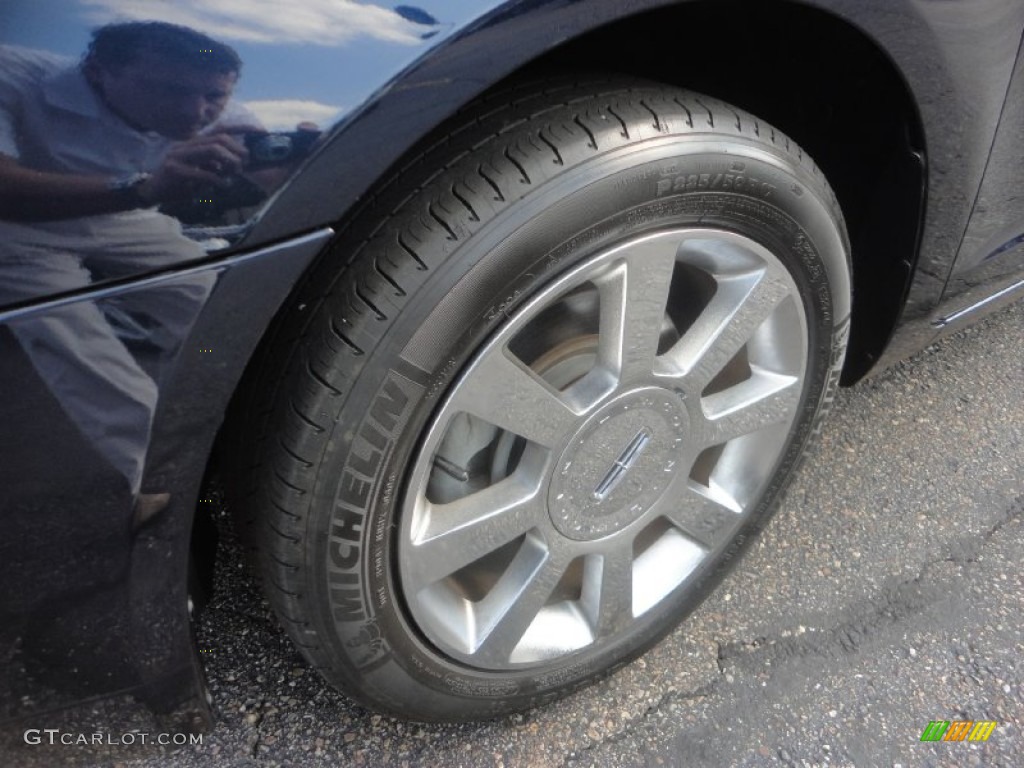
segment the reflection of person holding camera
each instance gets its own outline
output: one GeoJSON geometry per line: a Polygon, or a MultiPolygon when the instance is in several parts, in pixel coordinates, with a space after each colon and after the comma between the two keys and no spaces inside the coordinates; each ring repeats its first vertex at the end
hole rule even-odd
{"type": "Polygon", "coordinates": [[[254,116],[234,105],[227,109],[242,63],[233,49],[190,29],[157,22],[114,24],[98,30],[80,66],[62,67],[56,58],[45,53],[11,48],[0,49],[0,201],[0,219],[11,221],[46,221],[126,211],[191,198],[198,185],[223,186],[245,166],[248,152],[243,141],[229,130],[257,124],[254,116]]]}
{"type": "MultiPolygon", "coordinates": [[[[229,186],[246,165],[249,153],[239,132],[257,128],[253,115],[229,102],[242,63],[233,49],[191,29],[158,22],[112,24],[97,30],[82,62],[76,66],[46,52],[0,46],[0,306],[87,287],[97,280],[145,273],[202,257],[202,247],[182,234],[180,222],[156,209],[193,199],[199,190],[229,186]]],[[[80,302],[10,323],[16,337],[66,412],[98,450],[127,480],[137,496],[159,387],[142,368],[124,342],[134,336],[157,348],[163,361],[175,354],[212,286],[212,275],[104,302],[80,302]]]]}

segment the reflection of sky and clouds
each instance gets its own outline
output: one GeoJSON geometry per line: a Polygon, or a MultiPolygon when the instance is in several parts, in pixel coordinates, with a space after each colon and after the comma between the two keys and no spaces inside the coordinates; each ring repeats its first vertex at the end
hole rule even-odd
{"type": "Polygon", "coordinates": [[[87,46],[90,30],[114,21],[157,20],[188,26],[235,47],[245,64],[235,97],[251,109],[270,130],[289,130],[301,121],[312,121],[325,128],[381,85],[382,73],[394,74],[424,51],[424,40],[449,25],[429,24],[437,8],[387,7],[344,0],[305,0],[289,6],[273,0],[12,0],[4,0],[5,23],[0,23],[0,43],[13,43],[79,58],[87,46]]]}
{"type": "Polygon", "coordinates": [[[320,126],[327,126],[340,116],[343,111],[341,107],[321,103],[311,100],[287,99],[276,100],[249,100],[242,103],[254,113],[264,127],[273,131],[291,131],[300,121],[310,121],[320,126]]]}
{"type": "Polygon", "coordinates": [[[394,11],[379,6],[357,3],[350,0],[304,0],[296,4],[284,4],[276,0],[82,0],[87,19],[97,24],[104,24],[114,20],[157,20],[191,27],[224,42],[291,43],[318,45],[334,45],[347,42],[363,35],[387,41],[410,44],[418,42],[421,28],[405,19],[394,11]]]}

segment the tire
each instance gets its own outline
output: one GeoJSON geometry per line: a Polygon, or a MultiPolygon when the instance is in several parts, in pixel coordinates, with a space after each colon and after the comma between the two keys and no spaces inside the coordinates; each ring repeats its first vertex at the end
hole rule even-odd
{"type": "Polygon", "coordinates": [[[253,497],[246,507],[269,600],[300,650],[328,681],[374,709],[418,720],[478,720],[550,701],[619,667],[646,650],[699,604],[767,521],[833,394],[844,356],[850,308],[848,245],[840,210],[822,174],[789,138],[744,112],[704,96],[648,83],[593,81],[505,92],[474,105],[372,198],[342,232],[264,351],[256,414],[249,419],[253,497]]]}

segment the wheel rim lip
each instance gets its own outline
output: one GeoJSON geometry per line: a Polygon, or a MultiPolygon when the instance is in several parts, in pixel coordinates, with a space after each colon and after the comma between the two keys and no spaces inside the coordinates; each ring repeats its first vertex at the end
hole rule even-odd
{"type": "MultiPolygon", "coordinates": [[[[726,243],[756,257],[788,281],[799,333],[799,388],[802,398],[809,361],[806,311],[792,277],[772,252],[751,238],[731,231],[701,227],[679,227],[642,235],[598,252],[542,286],[537,293],[509,315],[508,319],[477,349],[444,394],[415,453],[401,505],[401,519],[397,540],[398,576],[412,623],[441,654],[481,671],[510,671],[530,669],[561,662],[640,630],[653,617],[650,609],[663,604],[671,596],[684,591],[732,540],[732,534],[697,556],[674,587],[634,616],[634,620],[626,630],[607,637],[596,637],[594,642],[545,657],[499,663],[484,660],[460,644],[431,608],[418,604],[426,587],[412,578],[411,560],[415,558],[415,521],[425,501],[424,493],[433,457],[456,409],[452,404],[461,388],[471,383],[479,362],[489,355],[497,353],[538,314],[570,289],[596,279],[638,244],[658,238],[676,238],[681,243],[707,241],[726,243]]],[[[603,542],[647,525],[654,516],[653,506],[607,535],[572,541],[567,545],[583,555],[601,554],[603,542]]],[[[581,411],[578,429],[567,434],[557,450],[552,450],[540,471],[541,481],[534,491],[541,497],[548,496],[557,457],[565,452],[576,433],[583,431],[595,409],[581,411]]],[[[793,409],[785,423],[786,438],[778,442],[771,465],[778,465],[789,443],[788,436],[798,411],[793,409]]],[[[756,503],[745,504],[728,526],[734,534],[753,512],[756,503]]],[[[614,385],[599,398],[599,411],[630,388],[614,385]]],[[[657,493],[659,501],[690,482],[681,474],[657,493]]],[[[688,465],[696,458],[694,451],[681,451],[681,463],[688,465]]],[[[554,550],[566,546],[566,540],[547,543],[554,550]]],[[[650,381],[633,389],[650,388],[650,381]]],[[[553,522],[548,533],[558,528],[553,522]]]]}

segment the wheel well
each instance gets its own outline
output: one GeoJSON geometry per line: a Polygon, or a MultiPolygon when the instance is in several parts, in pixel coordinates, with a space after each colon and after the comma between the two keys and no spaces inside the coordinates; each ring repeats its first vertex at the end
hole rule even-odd
{"type": "Polygon", "coordinates": [[[735,104],[780,128],[812,155],[837,194],[851,238],[854,279],[853,323],[843,382],[851,383],[868,372],[889,340],[904,303],[916,257],[925,196],[924,140],[917,108],[901,76],[886,54],[859,30],[827,12],[788,2],[732,0],[724,2],[693,2],[648,12],[609,25],[572,41],[534,61],[514,76],[545,77],[557,72],[584,71],[633,75],[699,91],[735,104]]]}

